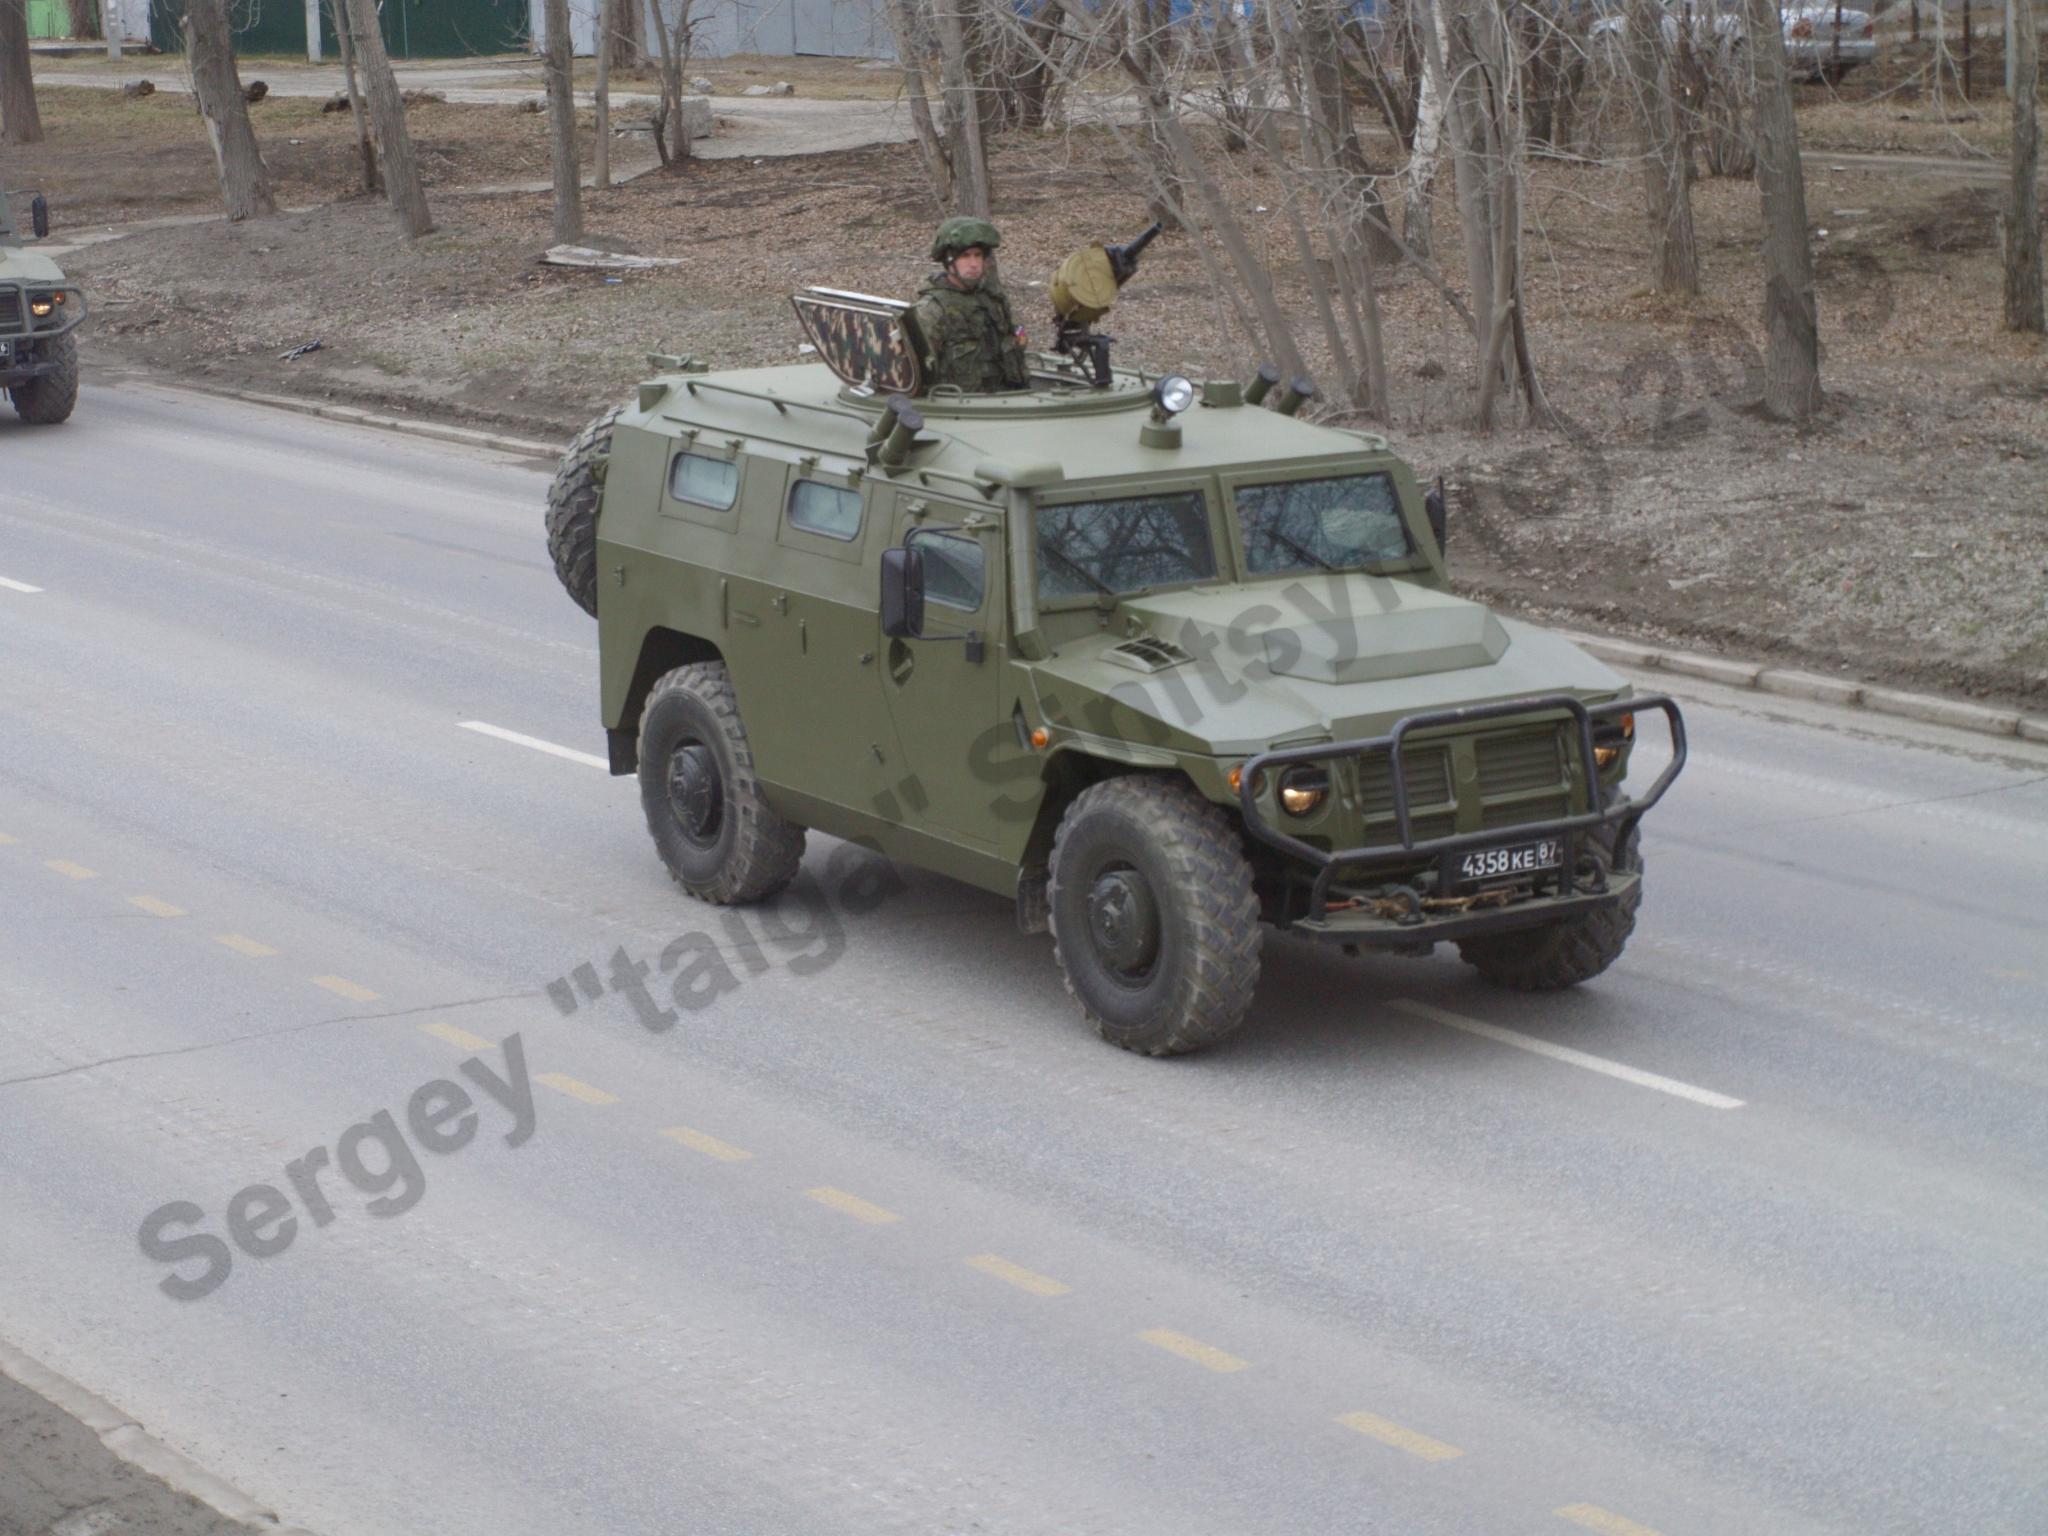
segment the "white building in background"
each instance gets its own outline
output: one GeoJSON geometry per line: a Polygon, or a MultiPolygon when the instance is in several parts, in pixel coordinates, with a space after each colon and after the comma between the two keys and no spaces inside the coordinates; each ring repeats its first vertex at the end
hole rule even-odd
{"type": "MultiPolygon", "coordinates": [[[[692,57],[710,60],[738,54],[888,58],[895,56],[893,37],[888,27],[883,0],[689,0],[692,17],[703,17],[695,32],[692,57]]],[[[571,29],[577,55],[595,54],[597,0],[570,0],[571,29]]],[[[648,54],[658,57],[658,13],[673,27],[683,0],[619,0],[623,4],[640,3],[648,54]]],[[[531,36],[537,40],[544,36],[543,0],[529,0],[531,36]]]]}

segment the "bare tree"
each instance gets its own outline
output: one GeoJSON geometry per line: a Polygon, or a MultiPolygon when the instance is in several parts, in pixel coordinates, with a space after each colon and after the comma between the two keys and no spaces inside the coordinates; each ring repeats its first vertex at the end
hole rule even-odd
{"type": "Polygon", "coordinates": [[[610,119],[609,78],[612,49],[610,39],[617,9],[616,0],[600,0],[596,19],[597,37],[595,52],[594,111],[594,186],[601,190],[610,188],[610,119]]]}
{"type": "Polygon", "coordinates": [[[355,53],[361,63],[371,115],[382,150],[387,197],[408,238],[415,239],[432,230],[433,224],[422,186],[406,120],[404,105],[384,45],[375,0],[347,0],[347,12],[355,53]]]}
{"type": "Polygon", "coordinates": [[[1674,50],[1664,35],[1664,10],[1650,0],[1630,0],[1625,18],[1624,47],[1641,139],[1641,173],[1651,243],[1653,282],[1660,292],[1694,294],[1699,292],[1698,259],[1691,200],[1691,159],[1679,118],[1674,50]]]}
{"type": "Polygon", "coordinates": [[[2004,325],[2013,331],[2042,333],[2044,329],[2043,269],[2039,189],[2038,62],[2038,26],[2030,0],[2009,0],[2013,126],[2010,196],[2005,218],[2004,259],[2004,325]]]}
{"type": "Polygon", "coordinates": [[[16,145],[40,142],[44,139],[34,90],[25,0],[0,0],[0,137],[7,143],[16,145]]]}
{"type": "Polygon", "coordinates": [[[672,167],[688,160],[692,152],[689,127],[684,107],[685,74],[696,43],[696,35],[705,18],[700,8],[704,0],[657,0],[654,18],[660,50],[660,103],[652,126],[657,152],[663,167],[672,167]]]}
{"type": "Polygon", "coordinates": [[[185,19],[186,51],[196,102],[214,150],[227,220],[239,221],[276,212],[276,205],[250,120],[236,65],[225,0],[188,0],[185,19]]]}
{"type": "Polygon", "coordinates": [[[549,108],[551,162],[553,177],[553,236],[558,243],[580,239],[583,227],[580,194],[580,175],[573,91],[573,46],[567,0],[544,0],[545,48],[544,67],[549,108]]]}
{"type": "Polygon", "coordinates": [[[327,0],[329,14],[334,24],[343,70],[352,123],[357,138],[362,168],[362,190],[367,194],[384,190],[359,80],[350,30],[344,13],[346,0],[327,0]]]}
{"type": "Polygon", "coordinates": [[[647,67],[649,59],[645,44],[643,17],[644,0],[608,0],[612,13],[611,26],[600,45],[606,52],[610,69],[621,72],[637,73],[647,67]]]}
{"type": "Polygon", "coordinates": [[[897,52],[903,68],[903,88],[909,107],[918,153],[938,205],[950,209],[954,198],[954,175],[950,145],[937,128],[928,93],[926,67],[932,48],[929,26],[910,0],[889,0],[889,14],[897,52]]]}
{"type": "Polygon", "coordinates": [[[951,166],[953,196],[951,206],[956,213],[989,216],[993,192],[987,163],[983,118],[977,98],[975,73],[970,62],[967,19],[962,12],[977,0],[930,0],[939,50],[948,160],[951,166]]]}
{"type": "Polygon", "coordinates": [[[1748,52],[1755,67],[1755,143],[1764,228],[1763,253],[1765,284],[1764,319],[1767,336],[1763,407],[1770,416],[1797,422],[1808,421],[1820,403],[1817,314],[1802,165],[1780,19],[1775,0],[1743,0],[1748,52]]]}

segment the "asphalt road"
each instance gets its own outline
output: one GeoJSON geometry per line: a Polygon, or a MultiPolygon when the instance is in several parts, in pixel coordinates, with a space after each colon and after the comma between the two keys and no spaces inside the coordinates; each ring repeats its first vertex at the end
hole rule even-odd
{"type": "Polygon", "coordinates": [[[1695,701],[1693,766],[1645,831],[1649,893],[1639,934],[1614,972],[1569,996],[1496,993],[1451,958],[1351,960],[1284,939],[1270,943],[1255,1024],[1225,1048],[1174,1063],[1137,1060],[1096,1042],[1065,999],[1049,951],[992,898],[812,839],[808,902],[725,920],[674,892],[650,849],[631,780],[469,725],[598,752],[593,626],[557,590],[538,533],[543,476],[531,465],[166,391],[90,387],[65,428],[0,433],[0,1333],[287,1516],[329,1536],[415,1532],[1452,1533],[2036,1533],[2048,1527],[2048,944],[2048,751],[1926,734],[1918,743],[1695,701]],[[267,1182],[291,1198],[295,1238],[196,1300],[171,1300],[137,1238],[145,1215],[190,1200],[215,1235],[237,1190],[267,1182]],[[418,1090],[442,1078],[468,1086],[478,1130],[375,1196],[312,1168],[323,1224],[284,1166],[319,1147],[373,1183],[418,1090]],[[617,952],[651,964],[674,942],[722,956],[738,988],[654,1033],[607,978],[617,952]],[[481,1069],[517,1082],[516,1034],[534,1099],[524,1141],[481,1069]]]}

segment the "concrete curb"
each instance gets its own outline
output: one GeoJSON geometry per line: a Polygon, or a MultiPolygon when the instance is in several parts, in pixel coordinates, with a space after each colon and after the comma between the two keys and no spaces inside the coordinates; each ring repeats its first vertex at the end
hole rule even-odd
{"type": "Polygon", "coordinates": [[[282,1525],[277,1515],[182,1454],[147,1433],[133,1419],[102,1398],[0,1340],[0,1372],[50,1402],[93,1431],[114,1456],[204,1504],[227,1519],[269,1528],[282,1536],[311,1536],[299,1527],[282,1525]]]}
{"type": "MultiPolygon", "coordinates": [[[[1731,687],[1868,711],[1985,735],[2048,743],[2048,716],[2026,716],[2019,711],[1975,704],[1967,701],[1860,684],[1813,673],[1568,631],[1559,632],[1599,659],[1636,668],[1658,670],[1731,687]]],[[[247,391],[217,390],[208,392],[239,400],[420,437],[553,460],[561,456],[564,446],[425,421],[407,419],[334,404],[247,391]]]]}
{"type": "Polygon", "coordinates": [[[1853,708],[1986,735],[2048,742],[2048,717],[2026,716],[2019,711],[1975,704],[1963,700],[1866,685],[1792,669],[1780,669],[1703,654],[1665,650],[1636,642],[1568,632],[1565,637],[1601,660],[1642,669],[1660,670],[1731,687],[1853,708]]]}

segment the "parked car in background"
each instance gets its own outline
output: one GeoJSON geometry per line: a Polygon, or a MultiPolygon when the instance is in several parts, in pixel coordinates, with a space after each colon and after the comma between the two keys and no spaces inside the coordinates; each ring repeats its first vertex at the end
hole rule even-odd
{"type": "MultiPolygon", "coordinates": [[[[1794,78],[1836,81],[1854,67],[1874,60],[1876,49],[1873,18],[1869,12],[1825,3],[1780,7],[1786,57],[1794,78]]],[[[1682,26],[1695,47],[1711,46],[1736,50],[1746,45],[1746,22],[1739,11],[1726,5],[1685,3],[1681,0],[1660,0],[1665,41],[1675,47],[1682,26]]],[[[1588,35],[1602,41],[1619,42],[1626,24],[1626,13],[1616,5],[1592,24],[1588,35]]]]}

